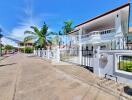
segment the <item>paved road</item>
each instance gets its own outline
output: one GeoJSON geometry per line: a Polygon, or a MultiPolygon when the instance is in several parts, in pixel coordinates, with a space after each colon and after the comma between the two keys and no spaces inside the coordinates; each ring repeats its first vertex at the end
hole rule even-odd
{"type": "Polygon", "coordinates": [[[69,74],[66,73],[62,70],[60,70],[49,63],[48,62],[36,57],[29,56],[22,54],[17,54],[12,56],[11,56],[0,62],[0,100],[118,100],[118,98],[97,88],[85,83],[69,74]]]}

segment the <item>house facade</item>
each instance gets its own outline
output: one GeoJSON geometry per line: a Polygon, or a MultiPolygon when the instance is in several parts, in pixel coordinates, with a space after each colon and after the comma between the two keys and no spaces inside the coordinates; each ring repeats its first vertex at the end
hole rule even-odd
{"type": "Polygon", "coordinates": [[[19,42],[18,44],[19,48],[31,47],[32,48],[34,43],[32,42],[34,41],[28,41],[26,42],[19,42]]]}
{"type": "Polygon", "coordinates": [[[91,19],[76,26],[73,32],[70,32],[69,35],[76,35],[77,38],[78,36],[78,41],[74,42],[71,43],[75,44],[74,43],[78,44],[79,43],[78,47],[81,49],[82,48],[92,50],[96,49],[97,47],[101,47],[99,48],[104,50],[117,49],[122,49],[126,48],[126,40],[124,40],[124,37],[126,37],[129,31],[129,23],[130,7],[130,3],[125,4],[117,8],[107,12],[103,14],[91,19]]]}
{"type": "Polygon", "coordinates": [[[130,3],[127,3],[103,14],[84,22],[75,26],[74,30],[69,33],[67,37],[68,37],[67,42],[67,46],[66,50],[61,53],[63,58],[62,59],[62,60],[73,63],[81,65],[89,69],[99,76],[104,77],[108,75],[118,78],[118,81],[123,82],[127,81],[128,83],[132,83],[132,78],[131,80],[132,72],[132,67],[131,69],[132,63],[132,47],[131,43],[132,38],[130,37],[132,28],[129,28],[130,10],[130,3]]]}
{"type": "MultiPolygon", "coordinates": [[[[69,32],[68,35],[64,36],[59,36],[61,37],[60,39],[61,43],[65,42],[64,44],[57,47],[57,50],[52,52],[54,57],[51,57],[53,58],[59,62],[60,61],[64,61],[72,63],[78,64],[88,69],[100,77],[108,77],[122,83],[127,83],[132,84],[132,49],[130,50],[128,49],[132,46],[130,44],[132,39],[131,39],[129,35],[131,35],[131,28],[129,29],[130,8],[130,2],[119,7],[105,13],[89,20],[80,24],[75,27],[73,31],[69,32]]],[[[48,51],[42,50],[34,51],[35,55],[39,55],[41,57],[45,57],[45,53],[47,58],[51,58],[49,56],[50,54],[49,49],[48,51]],[[38,53],[35,52],[40,52],[38,53]],[[47,53],[44,52],[49,52],[47,53]]]]}

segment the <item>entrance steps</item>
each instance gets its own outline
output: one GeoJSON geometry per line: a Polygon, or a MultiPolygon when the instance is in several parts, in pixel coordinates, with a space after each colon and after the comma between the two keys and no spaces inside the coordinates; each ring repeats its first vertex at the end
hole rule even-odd
{"type": "Polygon", "coordinates": [[[124,100],[132,100],[132,96],[129,95],[124,92],[124,89],[125,85],[121,83],[116,82],[113,80],[105,78],[101,78],[97,83],[97,85],[98,85],[103,88],[107,90],[111,91],[118,95],[124,100]]]}

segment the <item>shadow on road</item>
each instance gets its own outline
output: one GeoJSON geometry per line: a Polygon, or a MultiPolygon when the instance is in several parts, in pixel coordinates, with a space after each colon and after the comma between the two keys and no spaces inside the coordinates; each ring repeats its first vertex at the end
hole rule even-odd
{"type": "Polygon", "coordinates": [[[1,61],[11,56],[5,56],[1,59],[0,60],[1,61]]]}
{"type": "Polygon", "coordinates": [[[132,88],[129,87],[129,86],[125,86],[127,87],[124,87],[124,92],[129,95],[132,96],[132,88]]]}
{"type": "Polygon", "coordinates": [[[30,58],[35,57],[37,56],[28,56],[30,58]]]}
{"type": "Polygon", "coordinates": [[[12,65],[17,64],[15,63],[9,63],[11,64],[6,64],[0,65],[0,67],[2,67],[12,65]]]}

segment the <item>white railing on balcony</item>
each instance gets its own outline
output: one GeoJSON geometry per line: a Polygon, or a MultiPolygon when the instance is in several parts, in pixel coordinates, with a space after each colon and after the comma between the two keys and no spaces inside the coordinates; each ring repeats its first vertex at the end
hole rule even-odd
{"type": "Polygon", "coordinates": [[[82,39],[86,38],[90,38],[92,36],[99,36],[108,34],[115,33],[115,28],[110,29],[98,31],[93,31],[89,33],[87,33],[83,35],[82,34],[82,39]]]}

